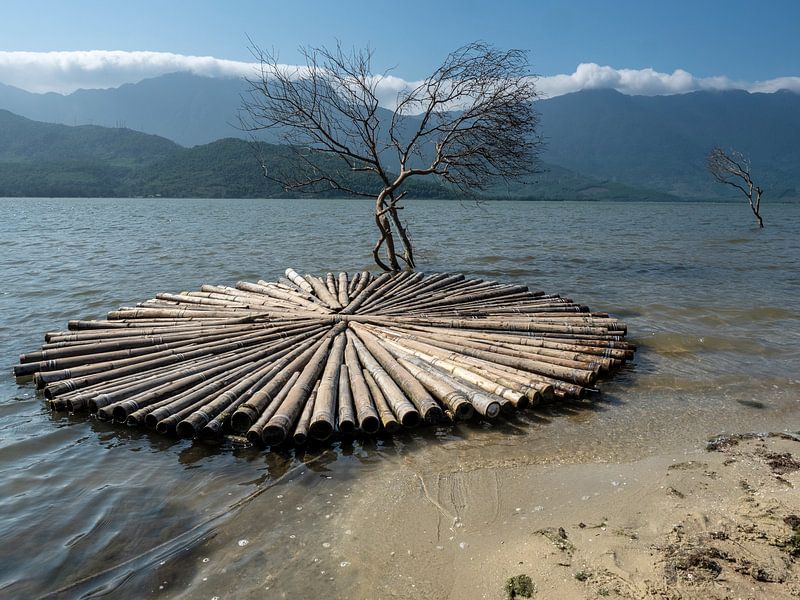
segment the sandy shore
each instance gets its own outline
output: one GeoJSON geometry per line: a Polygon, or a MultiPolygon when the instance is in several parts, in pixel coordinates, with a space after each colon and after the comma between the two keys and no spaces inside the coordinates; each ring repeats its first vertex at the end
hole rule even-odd
{"type": "MultiPolygon", "coordinates": [[[[378,456],[362,453],[358,460],[333,462],[334,453],[307,455],[305,462],[226,511],[207,528],[128,570],[122,568],[114,577],[113,597],[276,599],[319,598],[358,600],[410,599],[439,600],[507,600],[506,581],[521,574],[530,578],[536,599],[800,599],[800,437],[794,434],[744,434],[698,441],[681,450],[668,449],[631,462],[599,462],[575,455],[573,463],[520,459],[457,443],[438,445],[425,452],[378,456]]],[[[77,588],[56,597],[75,597],[77,588]]],[[[92,590],[95,582],[80,586],[81,591],[92,590]]]]}
{"type": "Polygon", "coordinates": [[[372,481],[362,495],[355,487],[353,508],[339,519],[347,534],[334,541],[339,553],[359,569],[350,598],[500,599],[507,596],[503,587],[509,577],[523,574],[532,578],[536,598],[782,599],[800,597],[800,547],[789,544],[794,533],[800,535],[800,438],[781,434],[719,438],[718,443],[703,443],[681,455],[657,456],[629,464],[498,465],[469,467],[452,473],[433,475],[421,473],[414,465],[388,474],[383,481],[372,481]],[[378,524],[379,536],[361,530],[364,523],[378,524]]]}

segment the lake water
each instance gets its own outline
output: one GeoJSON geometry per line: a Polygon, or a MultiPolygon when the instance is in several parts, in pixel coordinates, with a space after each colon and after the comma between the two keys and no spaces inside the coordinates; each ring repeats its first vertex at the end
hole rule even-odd
{"type": "Polygon", "coordinates": [[[0,392],[0,597],[25,598],[39,595],[131,597],[313,597],[320,594],[345,595],[377,578],[368,553],[342,555],[348,538],[390,537],[379,512],[355,522],[351,516],[368,494],[386,494],[376,484],[391,470],[413,468],[419,477],[536,463],[628,461],[693,444],[719,432],[800,429],[800,205],[766,204],[764,231],[757,230],[745,203],[465,203],[441,201],[409,202],[406,211],[422,271],[452,271],[528,284],[531,288],[560,293],[626,320],[630,338],[641,346],[635,361],[604,388],[600,401],[529,412],[511,422],[419,429],[387,440],[343,442],[295,453],[212,446],[158,436],[79,417],[50,413],[30,383],[17,385],[10,373],[19,353],[38,349],[44,332],[64,328],[68,318],[100,318],[107,311],[152,297],[157,292],[197,289],[204,283],[232,285],[238,280],[276,279],[288,265],[303,273],[371,268],[370,250],[375,237],[370,202],[321,200],[0,199],[0,361],[5,371],[0,392]]]}

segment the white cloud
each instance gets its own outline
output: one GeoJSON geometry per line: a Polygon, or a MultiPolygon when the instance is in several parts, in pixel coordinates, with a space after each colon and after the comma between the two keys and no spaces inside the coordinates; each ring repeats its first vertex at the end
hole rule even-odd
{"type": "Polygon", "coordinates": [[[755,92],[764,92],[769,93],[784,89],[800,93],[800,77],[782,77],[763,81],[757,81],[750,84],[749,90],[755,92]]]}
{"type": "MultiPolygon", "coordinates": [[[[68,93],[80,88],[96,88],[113,87],[172,72],[188,72],[211,77],[242,76],[254,73],[255,64],[207,57],[144,51],[97,51],[19,52],[0,51],[0,82],[35,92],[54,92],[68,93]]],[[[699,78],[682,69],[664,73],[649,69],[621,69],[590,63],[581,63],[573,74],[540,77],[537,84],[546,98],[586,89],[615,89],[623,93],[638,95],[659,95],[683,93],[700,90],[742,89],[753,92],[773,92],[779,89],[789,89],[800,93],[800,77],[790,76],[755,82],[735,81],[725,77],[699,78]]],[[[391,107],[399,91],[418,84],[392,76],[381,77],[378,86],[378,94],[382,104],[391,107]]]]}
{"type": "Polygon", "coordinates": [[[192,56],[161,52],[135,51],[90,51],[26,52],[0,51],[0,82],[34,92],[50,92],[68,93],[80,88],[98,88],[117,87],[122,84],[173,72],[189,72],[210,77],[241,76],[253,73],[254,64],[210,57],[192,56]]]}
{"type": "Polygon", "coordinates": [[[717,90],[740,89],[752,92],[773,92],[779,89],[787,89],[800,92],[800,77],[784,77],[770,80],[753,82],[737,81],[722,76],[699,78],[684,70],[678,69],[670,73],[661,73],[650,68],[640,69],[618,69],[593,63],[581,63],[573,74],[541,77],[538,82],[540,89],[547,98],[587,89],[614,89],[625,94],[636,95],[662,95],[677,94],[703,90],[717,90]]]}

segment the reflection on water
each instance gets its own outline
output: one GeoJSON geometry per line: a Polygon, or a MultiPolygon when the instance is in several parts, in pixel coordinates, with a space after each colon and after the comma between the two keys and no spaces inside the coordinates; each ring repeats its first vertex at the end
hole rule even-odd
{"type": "MultiPolygon", "coordinates": [[[[367,559],[336,554],[342,537],[381,529],[380,513],[366,523],[349,523],[346,509],[359,506],[386,473],[407,468],[421,475],[511,467],[524,464],[627,460],[683,445],[723,431],[798,428],[800,329],[795,299],[800,295],[800,206],[770,204],[765,231],[755,231],[740,204],[491,203],[480,208],[431,200],[410,206],[407,212],[422,268],[432,271],[457,270],[473,275],[526,283],[533,288],[559,293],[627,320],[631,338],[641,346],[635,362],[604,384],[600,400],[537,408],[507,421],[416,429],[391,439],[341,440],[332,445],[266,453],[249,448],[193,443],[47,411],[29,383],[16,384],[8,374],[0,380],[0,591],[4,597],[26,597],[62,589],[65,597],[113,590],[114,598],[152,595],[226,596],[231,589],[260,598],[266,587],[291,596],[345,589],[368,569],[367,559]]],[[[234,284],[239,279],[275,279],[286,266],[311,272],[370,269],[371,202],[354,201],[62,200],[0,200],[0,358],[8,373],[18,354],[38,347],[45,331],[61,328],[70,318],[96,318],[108,310],[151,297],[155,292],[197,288],[204,283],[234,284]]]]}

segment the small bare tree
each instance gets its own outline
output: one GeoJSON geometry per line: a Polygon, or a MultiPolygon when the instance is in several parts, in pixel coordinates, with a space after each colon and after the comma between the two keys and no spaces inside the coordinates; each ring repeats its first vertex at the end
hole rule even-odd
{"type": "Polygon", "coordinates": [[[739,152],[731,150],[727,152],[716,146],[707,156],[707,169],[718,182],[731,186],[741,191],[747,198],[751,209],[757,221],[760,228],[764,227],[763,220],[760,214],[760,206],[763,190],[753,182],[751,175],[751,168],[750,161],[739,152]]]}
{"type": "Polygon", "coordinates": [[[401,260],[408,269],[416,265],[408,229],[399,216],[406,182],[412,177],[431,175],[463,192],[485,189],[495,181],[513,178],[533,172],[541,141],[536,134],[538,116],[531,103],[536,99],[535,77],[530,74],[526,52],[518,50],[503,51],[477,41],[450,53],[432,75],[414,87],[398,92],[393,112],[381,111],[379,99],[381,81],[389,81],[388,74],[374,75],[371,68],[371,49],[345,51],[341,48],[303,48],[304,66],[290,67],[279,63],[275,54],[252,45],[253,54],[260,64],[259,76],[248,80],[251,89],[243,98],[242,125],[249,132],[273,128],[295,152],[297,159],[284,174],[261,163],[267,177],[281,184],[286,191],[317,192],[334,190],[351,195],[376,198],[374,216],[380,235],[372,251],[376,264],[385,270],[399,270],[401,260]],[[300,177],[297,173],[297,164],[302,166],[300,177]],[[398,239],[403,252],[396,250],[398,239]]]}

